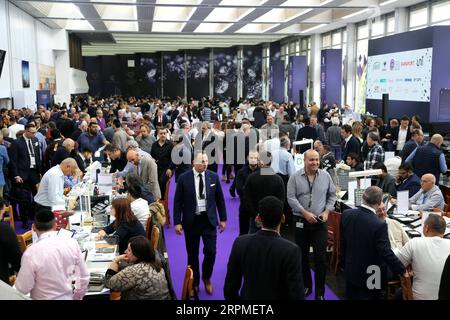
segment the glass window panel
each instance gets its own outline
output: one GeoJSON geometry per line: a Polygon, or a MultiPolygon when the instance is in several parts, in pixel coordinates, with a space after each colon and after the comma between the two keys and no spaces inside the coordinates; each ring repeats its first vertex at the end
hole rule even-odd
{"type": "Polygon", "coordinates": [[[431,14],[431,21],[433,22],[437,22],[450,19],[450,1],[446,1],[442,2],[433,4],[431,14]]]}
{"type": "Polygon", "coordinates": [[[387,32],[388,34],[396,32],[395,31],[395,17],[389,17],[387,21],[387,32]]]}
{"type": "Polygon", "coordinates": [[[329,34],[327,34],[322,37],[322,47],[325,48],[330,47],[331,45],[331,35],[329,34]]]}
{"type": "Polygon", "coordinates": [[[372,23],[371,33],[371,37],[373,38],[384,34],[384,19],[377,19],[379,20],[374,20],[372,23]]]}
{"type": "Polygon", "coordinates": [[[445,20],[447,21],[442,21],[432,24],[432,26],[446,25],[450,25],[450,20],[445,20]]]}
{"type": "Polygon", "coordinates": [[[340,31],[338,32],[333,33],[332,38],[332,44],[333,46],[338,45],[342,44],[341,43],[341,33],[340,31]]]}
{"type": "Polygon", "coordinates": [[[428,9],[427,7],[424,7],[412,10],[411,10],[409,18],[409,25],[410,29],[419,26],[426,25],[428,21],[428,9]]]}
{"type": "Polygon", "coordinates": [[[345,29],[343,32],[343,43],[346,43],[347,41],[347,32],[345,29]]]}
{"type": "Polygon", "coordinates": [[[365,25],[358,26],[357,35],[358,39],[363,39],[368,38],[369,34],[368,24],[367,26],[367,24],[363,24],[365,25]]]}

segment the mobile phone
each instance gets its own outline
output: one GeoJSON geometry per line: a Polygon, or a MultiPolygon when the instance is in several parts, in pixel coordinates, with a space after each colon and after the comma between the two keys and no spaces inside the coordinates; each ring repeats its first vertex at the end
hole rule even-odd
{"type": "Polygon", "coordinates": [[[323,223],[324,221],[322,216],[317,216],[315,217],[317,221],[323,223]]]}

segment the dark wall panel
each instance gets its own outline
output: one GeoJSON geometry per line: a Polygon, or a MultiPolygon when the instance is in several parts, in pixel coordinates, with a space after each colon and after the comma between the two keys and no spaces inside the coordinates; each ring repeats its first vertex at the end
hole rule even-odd
{"type": "Polygon", "coordinates": [[[101,73],[101,66],[100,62],[101,58],[99,57],[84,57],[83,60],[84,68],[87,73],[87,79],[89,86],[89,95],[94,96],[103,96],[103,85],[101,73]]]}
{"type": "Polygon", "coordinates": [[[260,99],[262,95],[262,46],[258,45],[259,46],[244,46],[243,49],[243,93],[244,97],[249,99],[253,98],[260,99]]]}
{"type": "Polygon", "coordinates": [[[138,71],[138,95],[143,96],[148,95],[154,97],[160,97],[162,93],[161,90],[161,53],[155,53],[153,54],[141,54],[137,55],[137,61],[139,66],[138,71]]]}
{"type": "Polygon", "coordinates": [[[220,99],[224,99],[230,97],[237,98],[237,52],[236,48],[219,48],[214,50],[214,96],[220,99]]]}
{"type": "Polygon", "coordinates": [[[184,50],[175,53],[169,52],[163,53],[163,95],[167,97],[167,96],[172,98],[181,97],[183,98],[185,93],[184,87],[185,71],[185,55],[184,50]]]}
{"type": "Polygon", "coordinates": [[[209,48],[204,50],[187,50],[187,58],[186,62],[187,74],[187,99],[193,97],[197,99],[208,96],[210,95],[209,88],[209,69],[210,65],[209,56],[209,48]]]}

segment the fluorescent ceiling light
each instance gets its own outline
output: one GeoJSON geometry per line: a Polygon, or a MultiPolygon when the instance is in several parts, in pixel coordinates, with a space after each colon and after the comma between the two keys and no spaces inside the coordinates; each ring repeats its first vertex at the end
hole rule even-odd
{"type": "Polygon", "coordinates": [[[383,2],[379,4],[381,6],[385,6],[396,2],[399,0],[389,0],[384,2],[383,2]]]}
{"type": "Polygon", "coordinates": [[[370,9],[369,8],[365,8],[367,9],[360,10],[351,14],[346,15],[341,18],[343,20],[351,18],[356,16],[370,11],[370,9]]]}
{"type": "Polygon", "coordinates": [[[315,30],[327,25],[328,24],[321,24],[317,25],[313,27],[306,29],[300,32],[302,34],[308,33],[315,30]]]}

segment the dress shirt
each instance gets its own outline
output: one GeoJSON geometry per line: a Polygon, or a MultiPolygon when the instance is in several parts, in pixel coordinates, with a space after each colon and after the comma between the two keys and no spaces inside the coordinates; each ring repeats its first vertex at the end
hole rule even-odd
{"type": "Polygon", "coordinates": [[[291,176],[295,171],[295,167],[293,158],[292,154],[288,152],[285,148],[284,149],[283,147],[279,149],[279,162],[278,173],[282,174],[283,175],[291,176]]]}
{"type": "Polygon", "coordinates": [[[314,182],[310,184],[306,173],[305,168],[301,168],[290,177],[287,188],[287,199],[289,204],[292,209],[294,215],[299,216],[303,216],[303,210],[306,210],[318,216],[326,209],[333,211],[336,200],[336,189],[330,175],[326,171],[319,169],[316,174],[314,182]],[[310,191],[310,186],[312,190],[312,194],[310,191]]]}
{"type": "Polygon", "coordinates": [[[34,148],[32,140],[24,136],[23,137],[25,141],[27,148],[30,160],[30,168],[35,168],[36,166],[36,157],[34,148]]]}
{"type": "Polygon", "coordinates": [[[87,291],[89,282],[89,273],[78,243],[75,239],[70,239],[59,237],[55,231],[43,233],[38,241],[28,248],[24,253],[21,263],[21,267],[16,280],[15,286],[18,291],[24,294],[31,293],[31,298],[38,300],[81,300],[84,295],[87,291]],[[72,282],[75,281],[75,289],[73,289],[72,282]]]}
{"type": "Polygon", "coordinates": [[[407,136],[408,128],[406,129],[399,128],[398,138],[397,142],[397,146],[396,150],[401,151],[405,145],[407,136]]]}
{"type": "Polygon", "coordinates": [[[52,207],[52,211],[56,209],[55,207],[65,206],[64,185],[64,175],[60,167],[60,165],[56,165],[47,171],[44,175],[40,183],[38,192],[34,198],[35,202],[43,206],[52,207]]]}
{"type": "Polygon", "coordinates": [[[9,137],[9,138],[16,139],[17,139],[16,135],[18,131],[24,130],[24,125],[16,123],[8,127],[9,137]]]}
{"type": "Polygon", "coordinates": [[[435,185],[430,191],[426,192],[422,189],[421,189],[413,196],[409,199],[409,204],[412,210],[426,211],[432,208],[438,208],[442,210],[444,209],[445,202],[444,201],[443,195],[439,187],[435,185]]]}
{"type": "Polygon", "coordinates": [[[203,188],[204,199],[200,199],[200,195],[199,186],[200,180],[199,173],[194,169],[193,168],[194,180],[195,184],[196,198],[197,204],[196,213],[197,215],[204,211],[206,211],[206,189],[205,172],[202,172],[203,188]]]}
{"type": "Polygon", "coordinates": [[[366,165],[366,169],[372,169],[374,164],[378,162],[384,163],[385,155],[385,153],[383,149],[380,145],[376,143],[371,148],[368,154],[367,159],[365,163],[366,165]]]}
{"type": "Polygon", "coordinates": [[[403,248],[396,254],[404,266],[412,265],[412,269],[414,273],[414,279],[412,288],[413,292],[413,296],[415,300],[437,300],[440,281],[445,262],[450,253],[450,241],[436,236],[434,237],[426,237],[414,238],[407,242],[403,248]]]}
{"type": "Polygon", "coordinates": [[[344,149],[351,138],[353,136],[351,135],[344,139],[345,142],[344,147],[344,149]]]}
{"type": "Polygon", "coordinates": [[[131,202],[131,209],[134,214],[138,220],[142,223],[142,224],[145,230],[147,222],[147,221],[150,215],[149,204],[147,201],[141,198],[139,198],[131,202]]]}

